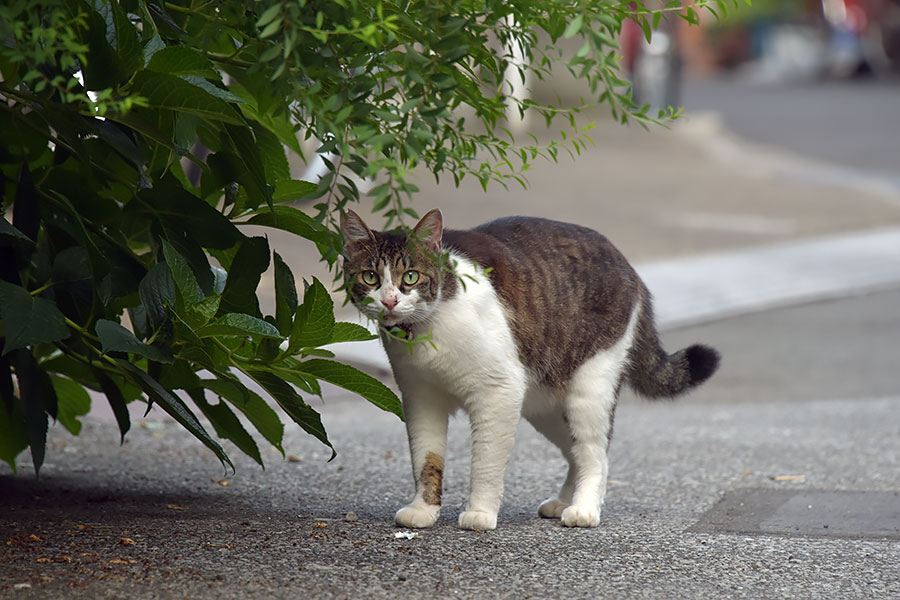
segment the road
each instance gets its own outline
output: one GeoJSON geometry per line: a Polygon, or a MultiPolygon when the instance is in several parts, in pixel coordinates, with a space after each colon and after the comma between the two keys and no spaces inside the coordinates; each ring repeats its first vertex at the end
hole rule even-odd
{"type": "Polygon", "coordinates": [[[886,82],[873,79],[803,82],[791,85],[762,85],[746,83],[736,78],[716,78],[712,79],[692,79],[686,82],[683,92],[683,103],[688,113],[696,111],[714,111],[722,115],[729,130],[748,140],[786,149],[799,154],[897,179],[900,172],[900,119],[897,114],[900,103],[900,82],[886,82]]]}

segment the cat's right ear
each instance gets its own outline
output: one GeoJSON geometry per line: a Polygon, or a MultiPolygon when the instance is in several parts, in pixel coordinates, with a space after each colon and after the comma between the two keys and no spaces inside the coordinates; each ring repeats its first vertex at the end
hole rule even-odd
{"type": "Polygon", "coordinates": [[[348,210],[341,215],[340,226],[345,242],[344,241],[345,248],[355,244],[375,241],[374,235],[358,214],[351,210],[348,210]]]}
{"type": "Polygon", "coordinates": [[[438,209],[433,209],[425,214],[413,229],[413,233],[423,242],[427,251],[434,253],[440,253],[443,228],[442,212],[438,209]]]}

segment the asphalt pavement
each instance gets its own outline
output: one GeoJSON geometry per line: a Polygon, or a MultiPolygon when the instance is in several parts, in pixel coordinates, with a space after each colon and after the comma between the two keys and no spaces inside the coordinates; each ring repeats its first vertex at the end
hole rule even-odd
{"type": "MultiPolygon", "coordinates": [[[[680,326],[673,320],[662,338],[673,349],[698,340],[718,347],[723,355],[722,371],[691,395],[675,402],[645,402],[625,393],[618,410],[611,454],[610,489],[598,529],[571,530],[537,516],[537,504],[559,486],[565,467],[555,448],[523,424],[506,480],[506,493],[497,531],[480,533],[457,530],[454,522],[465,501],[468,466],[467,422],[461,417],[451,422],[442,517],[436,526],[408,538],[391,523],[394,511],[408,500],[412,485],[403,424],[394,417],[332,388],[317,406],[339,454],[333,462],[319,443],[289,426],[285,446],[289,459],[267,448],[264,471],[230,447],[237,474],[224,473],[215,457],[173,423],[152,416],[135,427],[120,448],[115,423],[96,412],[76,439],[54,425],[40,479],[35,479],[24,455],[17,476],[0,466],[0,589],[4,598],[627,598],[900,597],[900,414],[900,390],[896,346],[900,330],[900,279],[873,287],[848,285],[781,304],[760,305],[680,326]]],[[[504,214],[540,215],[583,223],[605,232],[632,260],[648,268],[674,260],[686,265],[728,254],[759,253],[783,244],[812,244],[839,236],[862,236],[900,224],[900,194],[866,184],[865,174],[852,186],[786,178],[757,166],[774,157],[792,167],[784,149],[749,143],[699,117],[684,128],[648,133],[600,122],[594,144],[579,161],[542,164],[533,169],[529,191],[488,191],[466,182],[460,189],[424,181],[415,208],[441,207],[450,226],[464,227],[504,214]]],[[[271,242],[299,274],[317,272],[311,248],[276,233],[271,242]]]]}

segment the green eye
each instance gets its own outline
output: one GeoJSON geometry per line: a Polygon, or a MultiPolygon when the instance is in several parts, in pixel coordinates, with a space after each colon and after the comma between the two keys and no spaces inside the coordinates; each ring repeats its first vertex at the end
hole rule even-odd
{"type": "Polygon", "coordinates": [[[405,272],[402,278],[402,282],[407,285],[412,285],[416,284],[419,280],[420,276],[418,272],[413,270],[408,270],[410,271],[405,272]]]}
{"type": "Polygon", "coordinates": [[[369,270],[361,272],[360,277],[363,282],[368,285],[376,285],[378,281],[378,277],[376,273],[372,270],[369,270]]]}

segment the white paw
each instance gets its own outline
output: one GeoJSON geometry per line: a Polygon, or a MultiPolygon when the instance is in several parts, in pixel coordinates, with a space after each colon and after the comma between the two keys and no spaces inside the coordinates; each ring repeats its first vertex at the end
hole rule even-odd
{"type": "Polygon", "coordinates": [[[459,521],[459,527],[463,529],[484,531],[489,530],[495,530],[497,522],[497,514],[481,511],[473,511],[469,510],[460,514],[459,521]]]}
{"type": "Polygon", "coordinates": [[[424,528],[431,527],[436,521],[440,512],[440,506],[435,505],[417,504],[411,504],[398,510],[395,516],[395,523],[401,527],[418,528],[424,528]]]}
{"type": "Polygon", "coordinates": [[[573,505],[564,509],[561,514],[561,521],[564,526],[571,527],[595,527],[599,525],[600,517],[600,512],[599,508],[589,508],[573,505]]]}
{"type": "Polygon", "coordinates": [[[563,512],[570,504],[559,499],[554,497],[555,498],[550,498],[541,503],[538,509],[539,515],[544,518],[560,518],[563,512]]]}

